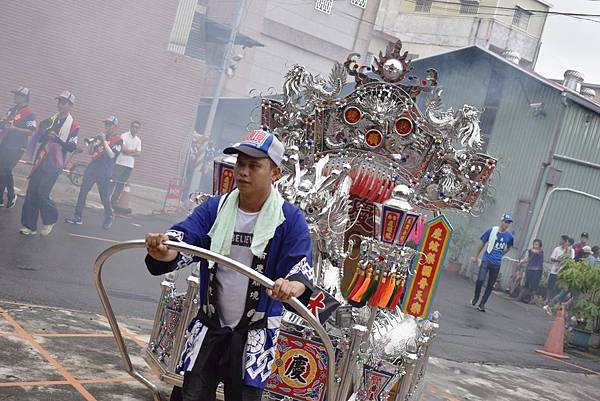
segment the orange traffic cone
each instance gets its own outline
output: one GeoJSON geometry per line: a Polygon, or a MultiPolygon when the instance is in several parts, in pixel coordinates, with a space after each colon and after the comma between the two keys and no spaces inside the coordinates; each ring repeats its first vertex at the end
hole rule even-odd
{"type": "Polygon", "coordinates": [[[544,355],[556,358],[564,359],[568,359],[570,357],[563,353],[564,333],[564,308],[565,307],[561,306],[557,313],[556,318],[552,326],[546,341],[542,350],[537,350],[535,351],[544,355]]]}
{"type": "Polygon", "coordinates": [[[130,186],[127,184],[125,184],[122,192],[118,202],[118,207],[121,209],[127,209],[129,208],[128,204],[129,200],[130,186]]]}

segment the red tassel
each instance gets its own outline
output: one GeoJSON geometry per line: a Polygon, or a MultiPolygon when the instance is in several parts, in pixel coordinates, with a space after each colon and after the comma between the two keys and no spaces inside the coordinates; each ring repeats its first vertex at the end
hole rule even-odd
{"type": "Polygon", "coordinates": [[[355,196],[359,197],[364,188],[368,181],[370,177],[370,172],[368,171],[364,171],[362,174],[362,178],[359,183],[359,184],[356,189],[355,194],[355,196]]]}
{"type": "Polygon", "coordinates": [[[384,289],[386,286],[387,274],[389,273],[385,272],[384,272],[378,286],[376,291],[369,301],[369,305],[372,307],[376,307],[382,294],[384,289]]]}
{"type": "Polygon", "coordinates": [[[389,189],[389,188],[392,184],[392,182],[389,177],[387,177],[384,185],[376,201],[376,203],[383,203],[385,199],[385,197],[389,189]]]}
{"type": "Polygon", "coordinates": [[[398,282],[397,286],[398,288],[396,293],[388,307],[389,311],[394,311],[397,307],[404,290],[405,280],[404,276],[400,278],[398,278],[398,282]]]}
{"type": "Polygon", "coordinates": [[[360,193],[357,195],[361,198],[367,198],[367,196],[372,185],[375,177],[375,173],[374,171],[370,173],[366,182],[360,193]]]}
{"type": "Polygon", "coordinates": [[[359,192],[359,188],[361,188],[361,186],[365,178],[365,172],[363,168],[361,168],[359,172],[357,174],[356,180],[353,180],[353,184],[350,191],[351,195],[357,196],[359,192]]]}
{"type": "Polygon", "coordinates": [[[392,180],[390,183],[390,187],[389,185],[387,192],[385,194],[381,203],[382,203],[391,198],[393,189],[395,185],[395,181],[392,180]]]}
{"type": "Polygon", "coordinates": [[[376,181],[373,186],[372,190],[370,191],[369,198],[369,202],[374,203],[377,199],[379,194],[382,190],[383,184],[384,183],[382,178],[381,175],[378,175],[376,181]]]}

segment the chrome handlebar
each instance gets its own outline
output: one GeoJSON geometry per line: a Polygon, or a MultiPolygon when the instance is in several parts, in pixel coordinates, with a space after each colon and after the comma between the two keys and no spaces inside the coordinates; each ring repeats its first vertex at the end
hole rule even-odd
{"type": "MultiPolygon", "coordinates": [[[[95,282],[101,303],[111,328],[124,364],[128,374],[140,382],[150,390],[155,401],[162,401],[157,386],[147,379],[135,369],[130,359],[129,354],[115,316],[108,296],[102,281],[102,270],[107,260],[116,253],[130,249],[145,248],[145,240],[132,240],[113,245],[102,252],[95,261],[95,282]]],[[[169,249],[193,255],[231,269],[259,283],[268,289],[273,288],[274,284],[272,280],[243,264],[229,258],[205,249],[179,242],[167,241],[164,243],[169,249]]],[[[327,367],[327,377],[326,400],[331,401],[335,400],[335,353],[333,345],[326,331],[319,321],[298,299],[293,297],[286,301],[313,328],[325,346],[328,360],[327,367]]]]}

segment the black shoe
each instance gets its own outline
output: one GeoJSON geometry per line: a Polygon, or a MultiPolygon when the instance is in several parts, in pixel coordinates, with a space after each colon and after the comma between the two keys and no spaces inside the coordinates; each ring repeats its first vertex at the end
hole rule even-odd
{"type": "Polygon", "coordinates": [[[471,302],[471,304],[474,308],[475,307],[477,303],[477,299],[473,298],[471,302]]]}
{"type": "Polygon", "coordinates": [[[478,311],[482,312],[486,312],[485,307],[485,306],[480,304],[477,308],[478,311]]]}
{"type": "Polygon", "coordinates": [[[72,218],[66,218],[65,221],[67,223],[77,225],[81,225],[83,224],[82,219],[81,217],[75,216],[72,218]]]}
{"type": "Polygon", "coordinates": [[[113,222],[113,218],[111,217],[106,217],[104,221],[102,227],[107,230],[112,226],[113,222]]]}
{"type": "Polygon", "coordinates": [[[8,200],[6,207],[10,209],[11,208],[13,208],[16,204],[17,199],[17,195],[15,194],[13,198],[8,200]]]}

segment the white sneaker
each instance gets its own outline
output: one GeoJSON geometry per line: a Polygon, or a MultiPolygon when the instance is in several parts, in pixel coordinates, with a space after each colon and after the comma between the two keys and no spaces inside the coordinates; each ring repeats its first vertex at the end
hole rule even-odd
{"type": "Polygon", "coordinates": [[[43,225],[39,232],[42,236],[46,236],[50,234],[52,230],[54,225],[52,224],[48,225],[43,225]]]}
{"type": "Polygon", "coordinates": [[[8,200],[8,202],[6,206],[8,208],[13,208],[16,204],[17,198],[17,194],[15,194],[13,198],[8,200]]]}
{"type": "Polygon", "coordinates": [[[38,231],[32,230],[26,227],[22,227],[19,231],[21,234],[26,235],[36,235],[38,231]]]}

